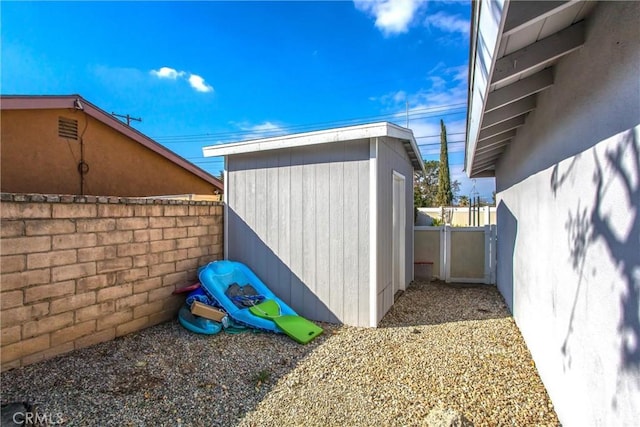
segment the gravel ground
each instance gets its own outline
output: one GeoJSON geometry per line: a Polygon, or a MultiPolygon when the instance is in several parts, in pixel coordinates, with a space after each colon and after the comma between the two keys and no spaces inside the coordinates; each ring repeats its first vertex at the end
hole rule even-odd
{"type": "Polygon", "coordinates": [[[414,283],[399,299],[377,329],[320,324],[326,332],[305,347],[281,335],[257,333],[230,335],[201,336],[189,333],[176,322],[169,322],[126,337],[77,351],[40,363],[2,373],[2,403],[27,400],[39,402],[39,412],[60,424],[71,426],[181,426],[272,426],[304,425],[309,426],[432,425],[560,425],[521,336],[495,287],[436,284],[414,283]]]}

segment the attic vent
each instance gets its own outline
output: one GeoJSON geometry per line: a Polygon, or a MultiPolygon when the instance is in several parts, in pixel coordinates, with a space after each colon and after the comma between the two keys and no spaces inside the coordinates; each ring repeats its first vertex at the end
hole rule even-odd
{"type": "Polygon", "coordinates": [[[58,133],[59,137],[77,140],[78,138],[78,121],[76,120],[66,118],[62,117],[59,117],[58,124],[58,133]]]}

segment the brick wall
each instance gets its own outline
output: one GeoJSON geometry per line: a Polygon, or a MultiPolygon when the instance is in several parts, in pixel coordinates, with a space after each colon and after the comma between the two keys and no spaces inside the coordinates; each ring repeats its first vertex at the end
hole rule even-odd
{"type": "Polygon", "coordinates": [[[223,208],[220,202],[131,199],[111,197],[27,195],[2,193],[1,198],[0,254],[1,350],[2,370],[29,364],[79,348],[115,338],[174,318],[184,296],[172,296],[173,289],[197,281],[197,267],[222,257],[223,208]]]}

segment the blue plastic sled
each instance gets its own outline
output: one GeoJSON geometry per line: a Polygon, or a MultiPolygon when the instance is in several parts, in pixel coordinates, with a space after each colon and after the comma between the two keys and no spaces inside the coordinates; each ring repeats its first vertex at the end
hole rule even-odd
{"type": "Polygon", "coordinates": [[[292,315],[297,316],[296,312],[280,299],[246,266],[239,262],[223,260],[210,263],[199,271],[199,277],[201,286],[209,296],[215,300],[228,314],[233,320],[241,324],[258,329],[278,333],[284,333],[272,320],[261,318],[252,314],[248,307],[238,308],[225,293],[231,284],[236,283],[241,286],[249,284],[261,295],[268,299],[276,300],[280,307],[282,315],[292,315]]]}

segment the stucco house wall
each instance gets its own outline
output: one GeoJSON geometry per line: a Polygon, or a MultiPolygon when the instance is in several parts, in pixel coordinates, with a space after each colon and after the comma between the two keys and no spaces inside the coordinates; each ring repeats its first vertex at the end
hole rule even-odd
{"type": "Polygon", "coordinates": [[[601,2],[587,21],[585,45],[556,64],[553,89],[538,94],[537,108],[530,115],[495,168],[498,206],[498,261],[497,282],[521,330],[562,423],[568,426],[601,425],[635,425],[640,415],[640,33],[640,8],[638,2],[601,2]]]}
{"type": "Polygon", "coordinates": [[[19,193],[70,194],[133,197],[182,194],[198,194],[211,195],[222,190],[217,186],[212,183],[213,177],[208,181],[134,140],[83,111],[74,109],[3,109],[1,113],[1,177],[0,187],[2,192],[19,193]],[[78,121],[78,139],[60,137],[58,133],[58,121],[60,117],[78,121]],[[87,168],[82,186],[78,165],[83,160],[87,168]],[[84,144],[81,148],[80,136],[84,144]]]}

